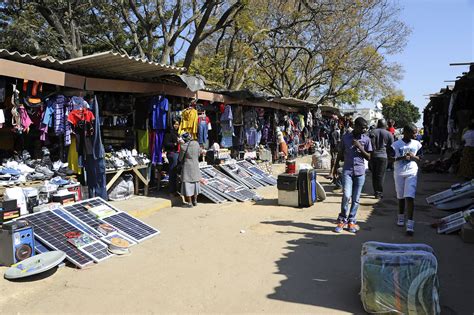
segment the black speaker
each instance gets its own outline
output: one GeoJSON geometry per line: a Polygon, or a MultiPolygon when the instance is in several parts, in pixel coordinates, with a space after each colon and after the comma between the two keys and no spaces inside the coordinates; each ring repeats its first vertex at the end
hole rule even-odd
{"type": "Polygon", "coordinates": [[[34,231],[32,226],[28,226],[26,222],[19,220],[20,221],[10,222],[3,225],[0,231],[0,264],[7,266],[11,265],[30,257],[34,255],[35,251],[34,231]]]}

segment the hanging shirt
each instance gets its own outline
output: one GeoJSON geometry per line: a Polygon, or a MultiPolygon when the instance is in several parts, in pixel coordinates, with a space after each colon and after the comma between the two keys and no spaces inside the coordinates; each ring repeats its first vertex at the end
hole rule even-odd
{"type": "Polygon", "coordinates": [[[167,115],[169,108],[169,104],[168,99],[162,96],[152,97],[151,104],[151,128],[157,130],[165,130],[167,127],[167,115]]]}
{"type": "Polygon", "coordinates": [[[182,115],[180,124],[178,132],[180,134],[187,132],[191,134],[193,138],[193,139],[197,139],[198,127],[198,114],[197,110],[193,108],[189,108],[182,112],[182,115]]]}

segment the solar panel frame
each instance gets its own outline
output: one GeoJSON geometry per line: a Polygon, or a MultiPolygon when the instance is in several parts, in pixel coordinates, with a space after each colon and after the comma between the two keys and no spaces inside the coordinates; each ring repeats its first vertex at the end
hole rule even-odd
{"type": "Polygon", "coordinates": [[[103,261],[116,255],[108,251],[108,245],[104,243],[101,241],[97,240],[86,245],[79,247],[78,249],[98,263],[103,261]]]}
{"type": "Polygon", "coordinates": [[[67,232],[73,231],[77,227],[75,227],[60,217],[50,210],[35,213],[22,217],[22,219],[26,219],[35,229],[35,237],[44,245],[55,250],[60,250],[66,253],[66,259],[78,267],[83,268],[95,262],[89,256],[85,255],[78,249],[68,242],[66,237],[63,235],[67,232]],[[56,229],[53,229],[50,224],[54,224],[58,225],[56,229]],[[55,235],[47,229],[55,231],[55,235]],[[61,239],[57,236],[62,235],[61,239]],[[61,233],[58,228],[62,229],[61,233]]]}
{"type": "Polygon", "coordinates": [[[111,243],[111,239],[115,237],[123,238],[124,239],[128,241],[130,246],[131,247],[137,244],[137,242],[136,242],[127,236],[119,232],[113,232],[109,234],[102,237],[101,240],[106,243],[109,244],[111,243]]]}

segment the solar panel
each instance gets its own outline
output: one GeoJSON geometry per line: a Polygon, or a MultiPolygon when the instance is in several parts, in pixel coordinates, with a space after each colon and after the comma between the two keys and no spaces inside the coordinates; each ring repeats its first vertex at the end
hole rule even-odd
{"type": "Polygon", "coordinates": [[[64,211],[60,209],[53,209],[52,211],[66,221],[77,228],[79,230],[90,235],[92,235],[100,238],[102,235],[98,231],[91,228],[85,224],[81,222],[69,214],[64,211]]]}
{"type": "Polygon", "coordinates": [[[131,238],[136,241],[140,242],[155,235],[159,234],[159,231],[139,220],[135,218],[124,212],[121,212],[102,219],[102,220],[111,225],[131,238]]]}
{"type": "Polygon", "coordinates": [[[75,231],[78,229],[51,211],[44,211],[24,217],[34,228],[35,234],[35,238],[39,239],[41,243],[55,250],[60,250],[66,253],[66,259],[75,265],[82,268],[94,262],[93,260],[68,242],[65,233],[75,231]]]}
{"type": "Polygon", "coordinates": [[[89,244],[83,246],[78,249],[83,252],[97,262],[100,262],[104,260],[113,256],[115,255],[108,251],[108,245],[103,243],[100,241],[96,241],[89,244]]]}
{"type": "Polygon", "coordinates": [[[101,199],[89,199],[70,205],[64,206],[63,209],[96,231],[99,225],[103,223],[102,221],[98,219],[95,215],[89,213],[87,209],[104,204],[111,206],[101,199]]]}
{"type": "Polygon", "coordinates": [[[129,237],[133,240],[138,242],[146,239],[152,236],[159,234],[159,231],[139,220],[134,218],[127,213],[119,210],[100,198],[92,198],[70,205],[64,207],[64,210],[71,214],[81,222],[98,231],[98,226],[105,222],[111,225],[120,232],[129,237]],[[104,205],[116,211],[117,213],[105,218],[98,219],[93,215],[88,212],[88,209],[94,207],[104,205]]]}

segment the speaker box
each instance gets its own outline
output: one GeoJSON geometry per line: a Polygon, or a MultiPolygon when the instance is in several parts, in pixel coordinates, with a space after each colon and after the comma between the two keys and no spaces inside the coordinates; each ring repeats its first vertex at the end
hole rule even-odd
{"type": "Polygon", "coordinates": [[[21,227],[14,222],[6,224],[5,223],[0,231],[0,264],[7,266],[11,265],[30,257],[34,255],[35,251],[35,245],[33,227],[29,226],[25,226],[21,227]]]}

